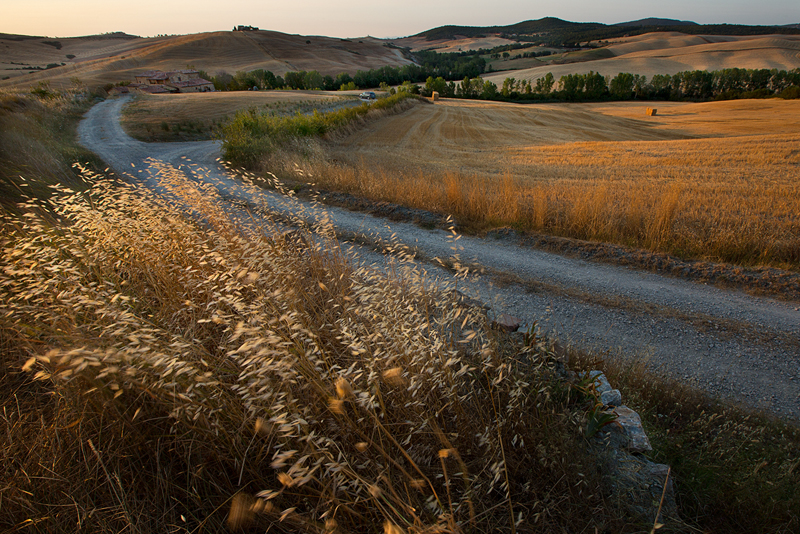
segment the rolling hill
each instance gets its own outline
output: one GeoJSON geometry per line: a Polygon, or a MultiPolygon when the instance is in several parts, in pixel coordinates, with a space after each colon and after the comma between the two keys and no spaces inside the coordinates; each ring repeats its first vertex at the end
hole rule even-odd
{"type": "Polygon", "coordinates": [[[0,88],[35,85],[38,81],[47,80],[57,87],[71,84],[72,79],[77,78],[90,86],[131,79],[137,73],[149,69],[171,70],[190,66],[214,74],[222,70],[232,74],[240,70],[267,69],[280,76],[289,71],[314,70],[331,75],[386,66],[400,66],[411,62],[401,50],[384,41],[369,37],[351,40],[316,36],[291,35],[270,31],[227,31],[175,36],[144,38],[122,34],[56,39],[0,34],[0,88]]]}
{"type": "MultiPolygon", "coordinates": [[[[556,63],[518,70],[502,71],[485,75],[484,78],[500,85],[507,76],[517,79],[535,80],[551,72],[557,80],[566,74],[594,72],[613,77],[622,72],[646,75],[648,79],[657,74],[673,74],[684,71],[701,70],[720,70],[726,68],[767,69],[789,70],[800,68],[800,35],[728,36],[711,36],[689,35],[677,32],[656,32],[610,41],[606,48],[582,52],[571,52],[556,58],[556,63]]],[[[508,61],[509,68],[513,68],[514,61],[508,61]]]]}
{"type": "Polygon", "coordinates": [[[500,85],[505,77],[534,80],[551,71],[557,79],[566,74],[594,71],[609,76],[629,72],[651,77],[655,74],[673,74],[680,71],[731,68],[792,70],[800,67],[800,29],[791,27],[716,25],[701,25],[684,21],[650,18],[610,26],[597,23],[576,23],[553,18],[542,18],[512,25],[487,27],[445,26],[405,38],[384,40],[370,37],[351,39],[294,35],[271,31],[227,31],[147,38],[119,33],[69,38],[55,38],[0,34],[0,89],[27,89],[41,81],[47,81],[57,88],[68,87],[76,81],[92,86],[129,80],[144,70],[171,70],[192,67],[212,74],[265,69],[281,76],[290,71],[315,70],[333,76],[383,67],[408,65],[415,61],[411,51],[427,49],[455,52],[529,43],[528,52],[547,50],[559,52],[565,48],[537,48],[536,44],[580,42],[593,36],[602,47],[594,50],[571,51],[537,59],[527,58],[493,61],[494,72],[483,77],[500,85]]]}

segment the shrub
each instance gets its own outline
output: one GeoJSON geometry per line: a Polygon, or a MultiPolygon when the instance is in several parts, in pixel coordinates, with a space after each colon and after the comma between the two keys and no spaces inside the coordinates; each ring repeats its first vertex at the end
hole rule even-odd
{"type": "Polygon", "coordinates": [[[263,158],[271,153],[277,148],[297,138],[325,135],[333,130],[344,126],[374,110],[384,110],[392,108],[410,97],[408,93],[402,92],[398,94],[379,99],[371,104],[365,103],[358,106],[345,108],[323,113],[316,110],[311,115],[298,113],[292,116],[278,116],[261,112],[254,109],[239,113],[229,122],[222,127],[223,151],[226,159],[237,165],[252,169],[257,168],[263,158]]]}
{"type": "Polygon", "coordinates": [[[800,86],[792,86],[783,90],[779,95],[782,99],[796,99],[800,98],[800,86]]]}

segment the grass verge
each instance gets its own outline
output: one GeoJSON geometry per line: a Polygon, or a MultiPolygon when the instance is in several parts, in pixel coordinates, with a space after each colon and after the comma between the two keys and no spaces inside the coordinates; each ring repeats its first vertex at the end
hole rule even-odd
{"type": "Polygon", "coordinates": [[[28,196],[45,197],[50,195],[49,185],[62,184],[74,189],[83,189],[87,187],[80,175],[71,167],[74,161],[90,161],[96,169],[103,163],[92,154],[75,142],[77,125],[83,114],[92,106],[93,100],[86,92],[58,92],[46,90],[38,92],[39,96],[31,94],[0,93],[0,205],[6,209],[15,209],[16,204],[28,196]]]}
{"type": "Polygon", "coordinates": [[[632,363],[632,359],[573,353],[570,361],[580,368],[602,368],[614,385],[622,390],[628,404],[639,412],[654,448],[653,459],[671,466],[676,484],[676,499],[683,518],[688,519],[700,532],[791,533],[800,529],[800,430],[798,426],[741,408],[718,402],[683,384],[645,371],[643,363],[632,363]]]}
{"type": "Polygon", "coordinates": [[[357,106],[321,113],[316,110],[311,114],[296,113],[292,116],[285,116],[251,110],[240,112],[229,122],[224,125],[221,131],[224,157],[234,165],[254,170],[261,170],[272,155],[288,147],[296,147],[303,139],[320,137],[335,131],[340,131],[360,120],[363,121],[368,115],[372,118],[402,111],[419,99],[409,93],[401,91],[394,95],[357,106]]]}

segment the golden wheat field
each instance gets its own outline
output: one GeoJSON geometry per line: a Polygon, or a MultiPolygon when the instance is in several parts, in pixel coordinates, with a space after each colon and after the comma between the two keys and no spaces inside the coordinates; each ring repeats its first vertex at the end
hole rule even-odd
{"type": "Polygon", "coordinates": [[[646,103],[523,105],[445,100],[378,121],[327,146],[327,158],[343,163],[337,172],[316,171],[317,182],[367,195],[453,213],[481,225],[508,225],[547,233],[633,245],[705,259],[796,266],[800,244],[800,102],[777,100],[698,103],[659,103],[658,116],[645,116],[646,103]]]}
{"type": "MultiPolygon", "coordinates": [[[[774,99],[697,103],[659,102],[626,102],[574,104],[523,104],[443,99],[432,105],[418,105],[407,111],[376,120],[327,139],[310,161],[290,155],[272,160],[273,172],[304,167],[320,187],[347,191],[362,196],[453,214],[476,229],[504,225],[555,235],[618,243],[696,258],[797,268],[800,256],[800,102],[774,99]],[[658,107],[657,116],[646,116],[646,107],[658,107]]],[[[152,134],[165,114],[219,121],[237,109],[258,106],[276,110],[326,98],[318,94],[279,91],[186,96],[173,100],[174,95],[138,100],[127,114],[125,127],[132,132],[147,124],[152,134]]]]}

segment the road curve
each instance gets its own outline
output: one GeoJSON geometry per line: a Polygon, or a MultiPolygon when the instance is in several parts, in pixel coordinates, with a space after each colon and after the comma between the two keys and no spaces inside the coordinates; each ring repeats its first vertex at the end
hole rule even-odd
{"type": "MultiPolygon", "coordinates": [[[[646,358],[650,366],[715,395],[767,411],[786,419],[800,421],[800,302],[785,302],[627,268],[568,258],[506,242],[462,236],[458,242],[460,259],[484,267],[486,274],[459,284],[459,288],[491,305],[494,312],[515,315],[528,324],[536,321],[563,341],[582,348],[608,353],[612,357],[646,358]],[[498,274],[523,284],[493,285],[498,274]]],[[[219,142],[144,143],[128,137],[119,124],[119,115],[127,99],[109,99],[93,107],[79,126],[79,141],[127,179],[152,188],[153,159],[176,166],[193,165],[206,169],[200,176],[233,200],[247,201],[245,191],[239,188],[237,180],[218,165],[219,142]]],[[[335,208],[324,210],[343,235],[359,235],[388,240],[392,234],[426,258],[449,258],[454,244],[446,231],[422,229],[412,224],[393,223],[368,215],[335,208]]],[[[269,193],[271,209],[319,218],[319,210],[301,202],[269,193]]],[[[446,277],[445,272],[427,264],[427,271],[446,277]]]]}

